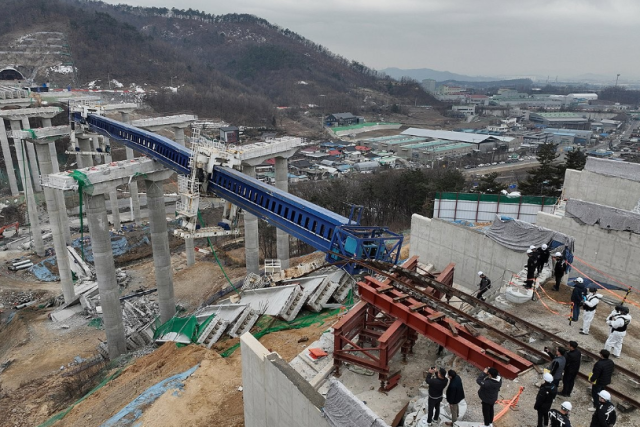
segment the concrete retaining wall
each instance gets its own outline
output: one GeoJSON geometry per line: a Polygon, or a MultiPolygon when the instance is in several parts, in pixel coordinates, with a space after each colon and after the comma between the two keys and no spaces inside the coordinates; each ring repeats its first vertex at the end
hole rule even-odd
{"type": "Polygon", "coordinates": [[[477,272],[482,271],[491,279],[495,286],[503,285],[500,280],[510,280],[512,272],[519,272],[526,262],[526,254],[514,251],[500,245],[479,232],[464,226],[457,225],[440,219],[432,219],[415,214],[412,217],[410,247],[410,256],[418,255],[421,262],[433,265],[440,269],[452,262],[456,263],[454,281],[475,291],[479,280],[477,272]]]}
{"type": "MultiPolygon", "coordinates": [[[[562,232],[575,238],[575,255],[596,268],[625,283],[635,286],[640,280],[640,235],[625,231],[605,230],[596,225],[583,225],[571,218],[558,216],[540,212],[537,217],[537,225],[562,232]]],[[[594,273],[594,279],[600,281],[613,282],[575,260],[576,267],[587,274],[594,273]]],[[[577,271],[572,271],[571,275],[580,275],[577,271]]],[[[624,181],[629,185],[632,181],[624,181]]]]}
{"type": "Polygon", "coordinates": [[[566,199],[572,198],[627,210],[632,210],[638,203],[640,196],[640,182],[630,180],[622,178],[604,175],[592,172],[587,170],[579,171],[568,169],[565,174],[564,189],[563,197],[566,199]]]}
{"type": "Polygon", "coordinates": [[[324,405],[325,399],[299,374],[292,368],[276,353],[269,352],[266,348],[249,333],[244,333],[241,338],[242,372],[243,382],[244,422],[246,427],[329,427],[328,422],[322,416],[320,410],[324,405]]]}

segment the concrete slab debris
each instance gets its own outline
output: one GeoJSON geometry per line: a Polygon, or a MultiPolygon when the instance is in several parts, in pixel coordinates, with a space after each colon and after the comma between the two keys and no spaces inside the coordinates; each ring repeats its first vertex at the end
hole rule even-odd
{"type": "Polygon", "coordinates": [[[81,306],[77,305],[72,307],[66,308],[59,310],[53,312],[49,315],[52,321],[57,322],[61,322],[68,319],[76,314],[80,313],[84,310],[81,306]]]}
{"type": "MultiPolygon", "coordinates": [[[[291,285],[287,286],[280,286],[247,291],[243,293],[240,302],[248,305],[254,310],[261,314],[264,314],[282,318],[283,320],[290,321],[294,319],[304,304],[302,288],[298,285],[291,285]]],[[[231,300],[224,300],[219,304],[224,305],[229,304],[231,300]]]]}

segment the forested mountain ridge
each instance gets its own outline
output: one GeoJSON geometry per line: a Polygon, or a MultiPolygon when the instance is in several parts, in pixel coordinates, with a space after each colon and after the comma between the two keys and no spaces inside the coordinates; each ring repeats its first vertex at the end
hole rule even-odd
{"type": "MultiPolygon", "coordinates": [[[[410,81],[399,86],[390,79],[363,65],[333,54],[323,47],[255,16],[234,14],[216,16],[197,11],[160,8],[145,8],[77,0],[5,0],[0,20],[0,41],[4,44],[34,31],[59,31],[64,33],[77,74],[76,84],[82,86],[99,79],[103,88],[108,86],[107,79],[114,79],[127,86],[133,83],[157,90],[170,85],[179,86],[178,94],[161,96],[157,103],[159,110],[192,111],[197,114],[256,124],[271,120],[275,106],[296,107],[321,104],[325,111],[351,111],[356,114],[370,108],[379,109],[394,103],[430,103],[434,100],[410,81]]],[[[4,65],[0,54],[0,65],[4,65]]]]}

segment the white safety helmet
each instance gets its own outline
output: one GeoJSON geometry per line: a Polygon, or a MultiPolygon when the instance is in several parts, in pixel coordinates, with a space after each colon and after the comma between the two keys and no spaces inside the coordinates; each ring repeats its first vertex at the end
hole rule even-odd
{"type": "Polygon", "coordinates": [[[533,252],[532,249],[528,249],[526,253],[529,254],[531,254],[533,252]]]}
{"type": "Polygon", "coordinates": [[[481,271],[479,271],[478,274],[478,276],[481,276],[485,274],[481,271]]]}
{"type": "Polygon", "coordinates": [[[584,280],[580,277],[579,277],[575,279],[574,282],[579,283],[584,283],[584,280]]]}
{"type": "Polygon", "coordinates": [[[561,404],[561,409],[565,410],[566,411],[571,411],[572,409],[572,404],[570,402],[566,401],[561,404]]]}
{"type": "Polygon", "coordinates": [[[549,247],[545,244],[544,244],[541,246],[542,250],[545,250],[549,247]]]}
{"type": "Polygon", "coordinates": [[[610,393],[608,391],[604,390],[600,391],[597,395],[607,401],[610,401],[611,397],[610,393]]]}
{"type": "Polygon", "coordinates": [[[556,252],[554,255],[554,257],[562,257],[562,254],[560,252],[556,252]]]}
{"type": "Polygon", "coordinates": [[[535,245],[531,245],[529,249],[532,250],[536,249],[536,246],[535,245]]]}
{"type": "Polygon", "coordinates": [[[549,383],[553,382],[553,377],[550,373],[546,372],[545,374],[544,372],[543,378],[545,382],[549,382],[549,383]]]}

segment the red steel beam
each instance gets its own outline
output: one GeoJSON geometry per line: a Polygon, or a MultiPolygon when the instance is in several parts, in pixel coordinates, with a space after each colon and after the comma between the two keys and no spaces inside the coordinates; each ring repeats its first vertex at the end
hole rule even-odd
{"type": "Polygon", "coordinates": [[[395,302],[393,298],[405,295],[397,289],[378,294],[377,289],[385,287],[387,283],[381,283],[374,278],[367,276],[364,282],[358,282],[360,293],[362,299],[378,308],[383,312],[397,319],[414,330],[451,351],[480,369],[487,367],[496,367],[504,378],[511,379],[516,378],[518,374],[531,367],[532,363],[499,345],[482,336],[474,337],[463,327],[453,320],[445,317],[437,321],[431,322],[426,318],[438,312],[428,307],[424,307],[416,311],[411,311],[410,307],[421,303],[417,300],[411,297],[395,302]],[[485,350],[490,350],[509,359],[508,363],[488,355],[485,350]],[[454,335],[450,328],[455,328],[458,334],[454,335]]]}

